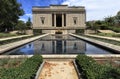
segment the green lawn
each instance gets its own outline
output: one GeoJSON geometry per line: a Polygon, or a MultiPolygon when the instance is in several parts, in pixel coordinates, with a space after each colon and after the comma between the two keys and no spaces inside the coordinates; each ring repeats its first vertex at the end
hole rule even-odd
{"type": "Polygon", "coordinates": [[[15,34],[5,33],[0,33],[0,38],[10,37],[13,36],[17,36],[19,34],[15,34]]]}
{"type": "Polygon", "coordinates": [[[101,38],[89,36],[83,36],[86,37],[91,38],[97,40],[108,43],[113,44],[119,46],[120,46],[120,42],[118,41],[112,40],[101,38]]]}
{"type": "Polygon", "coordinates": [[[96,34],[96,35],[109,37],[120,37],[120,34],[112,33],[100,33],[96,34]]]}

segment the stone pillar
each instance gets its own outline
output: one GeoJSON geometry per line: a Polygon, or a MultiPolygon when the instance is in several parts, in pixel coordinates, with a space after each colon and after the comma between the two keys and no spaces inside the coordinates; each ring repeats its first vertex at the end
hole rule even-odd
{"type": "Polygon", "coordinates": [[[62,27],[64,27],[64,14],[62,14],[62,27]]]}
{"type": "Polygon", "coordinates": [[[56,14],[54,14],[54,27],[56,27],[56,14]]]}

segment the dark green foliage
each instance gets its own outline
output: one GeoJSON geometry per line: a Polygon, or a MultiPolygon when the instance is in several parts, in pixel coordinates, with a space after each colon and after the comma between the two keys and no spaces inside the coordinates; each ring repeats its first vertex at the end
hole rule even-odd
{"type": "Polygon", "coordinates": [[[42,34],[42,30],[40,29],[35,29],[33,30],[34,34],[42,34]]]}
{"type": "Polygon", "coordinates": [[[116,32],[120,32],[120,27],[109,26],[108,29],[112,30],[116,32]]]}
{"type": "Polygon", "coordinates": [[[18,22],[15,27],[16,30],[25,31],[26,29],[26,23],[25,25],[24,21],[18,21],[18,22]]]}
{"type": "Polygon", "coordinates": [[[13,30],[14,26],[16,25],[19,18],[19,16],[23,15],[24,13],[23,9],[21,9],[21,4],[16,1],[18,0],[0,0],[0,29],[1,27],[0,31],[3,32],[7,32],[13,30]]]}
{"type": "Polygon", "coordinates": [[[31,25],[32,25],[30,17],[29,17],[27,22],[26,23],[27,29],[32,29],[31,25]]]}
{"type": "Polygon", "coordinates": [[[111,16],[107,17],[103,20],[99,21],[101,20],[91,21],[86,22],[87,29],[91,29],[96,31],[97,34],[97,30],[101,29],[102,30],[112,30],[116,32],[120,32],[120,10],[115,16],[111,16]]]}
{"type": "Polygon", "coordinates": [[[77,29],[76,31],[77,35],[78,33],[83,34],[84,34],[84,30],[82,29],[77,29]]]}
{"type": "Polygon", "coordinates": [[[112,66],[103,65],[105,66],[95,63],[97,62],[90,57],[88,57],[84,55],[79,55],[76,57],[76,61],[81,69],[80,69],[82,74],[84,78],[82,79],[120,79],[120,71],[116,69],[111,67],[112,66]]]}
{"type": "Polygon", "coordinates": [[[0,70],[1,71],[0,74],[0,79],[34,79],[35,76],[38,69],[38,68],[43,61],[43,60],[42,56],[38,55],[34,55],[34,56],[28,59],[22,64],[18,67],[17,68],[3,69],[0,70]]]}

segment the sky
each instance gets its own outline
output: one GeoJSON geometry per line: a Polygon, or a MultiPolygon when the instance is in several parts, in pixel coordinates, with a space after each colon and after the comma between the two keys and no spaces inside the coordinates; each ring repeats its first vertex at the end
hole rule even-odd
{"type": "Polygon", "coordinates": [[[114,16],[116,15],[119,10],[120,12],[120,0],[115,1],[117,0],[17,0],[18,2],[22,4],[22,8],[24,9],[25,13],[23,16],[20,16],[20,20],[22,20],[26,22],[30,16],[31,20],[32,20],[32,6],[49,6],[51,4],[59,4],[57,5],[67,4],[69,6],[85,6],[86,10],[86,15],[87,21],[98,20],[103,20],[105,17],[114,16]]]}

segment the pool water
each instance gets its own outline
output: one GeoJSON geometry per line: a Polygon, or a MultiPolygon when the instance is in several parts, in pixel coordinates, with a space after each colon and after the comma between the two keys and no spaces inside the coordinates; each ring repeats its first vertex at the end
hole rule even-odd
{"type": "Polygon", "coordinates": [[[25,55],[40,54],[110,54],[114,52],[111,52],[102,48],[99,47],[91,44],[87,42],[77,38],[73,37],[69,35],[50,35],[46,36],[35,41],[20,47],[5,53],[5,54],[14,55],[25,55]]]}

